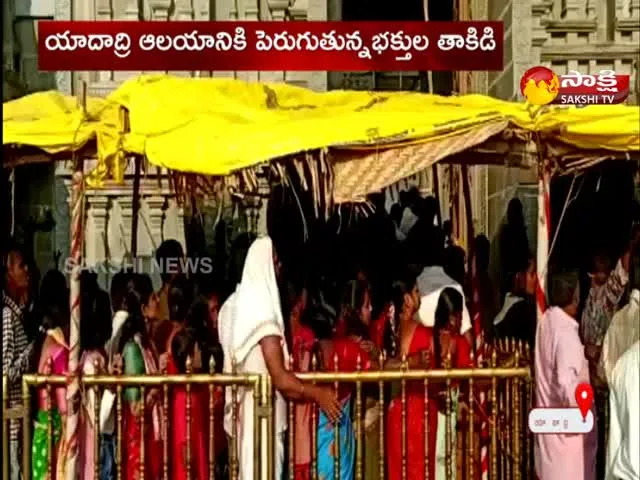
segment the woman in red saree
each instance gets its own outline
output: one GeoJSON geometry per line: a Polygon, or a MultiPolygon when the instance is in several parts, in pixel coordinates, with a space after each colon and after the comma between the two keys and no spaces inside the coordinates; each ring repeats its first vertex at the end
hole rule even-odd
{"type": "MultiPolygon", "coordinates": [[[[131,387],[124,390],[125,408],[123,408],[123,472],[126,480],[138,480],[143,467],[146,479],[157,480],[162,477],[162,420],[158,389],[147,389],[146,397],[142,398],[140,389],[131,387]],[[144,454],[141,449],[141,440],[143,432],[145,437],[144,454]],[[141,419],[142,405],[145,401],[144,418],[141,419]]],[[[150,327],[159,316],[159,300],[154,292],[150,277],[138,273],[128,281],[125,299],[128,316],[122,328],[119,351],[122,352],[124,372],[127,375],[152,375],[158,373],[157,358],[150,339],[150,327]]]]}
{"type": "MultiPolygon", "coordinates": [[[[191,385],[189,397],[184,386],[174,386],[171,390],[171,426],[167,428],[172,456],[169,460],[172,479],[179,479],[205,480],[209,478],[208,464],[209,402],[209,388],[205,385],[191,385]],[[190,462],[187,462],[187,397],[190,403],[189,413],[191,429],[190,434],[190,462]],[[190,477],[187,471],[190,464],[190,477]]],[[[173,329],[168,338],[167,352],[163,363],[167,373],[171,375],[187,373],[187,358],[191,358],[191,373],[207,373],[209,358],[204,354],[211,351],[210,345],[206,344],[206,325],[209,315],[208,299],[198,298],[194,303],[192,293],[193,289],[191,283],[184,277],[178,277],[170,284],[168,296],[169,310],[173,325],[173,329]]],[[[222,425],[224,402],[223,389],[217,386],[214,391],[214,414],[216,420],[214,434],[214,453],[216,460],[216,471],[222,471],[223,466],[219,464],[220,455],[226,447],[226,438],[222,425]]]]}
{"type": "MultiPolygon", "coordinates": [[[[205,480],[209,479],[208,448],[207,437],[209,421],[208,410],[208,390],[206,386],[192,385],[190,396],[184,388],[177,388],[173,391],[171,410],[172,415],[171,442],[172,459],[171,466],[171,478],[177,480],[205,480]],[[189,452],[187,452],[187,430],[190,424],[189,441],[189,452]],[[189,402],[189,411],[187,416],[187,402],[189,402]]],[[[191,373],[203,373],[202,351],[196,340],[197,332],[192,328],[183,328],[173,335],[171,350],[172,362],[179,374],[187,374],[187,359],[191,358],[191,373]]],[[[222,421],[220,416],[217,421],[222,421]]]]}
{"type": "MultiPolygon", "coordinates": [[[[408,359],[410,368],[418,364],[426,362],[429,368],[440,368],[447,356],[451,355],[453,367],[468,366],[470,355],[469,346],[459,333],[462,314],[462,296],[455,289],[447,288],[442,291],[436,312],[434,329],[424,327],[413,320],[420,304],[419,293],[414,279],[397,281],[393,285],[393,299],[399,333],[398,343],[400,354],[408,359]]],[[[406,451],[402,452],[402,400],[396,396],[390,403],[387,419],[387,440],[388,476],[389,480],[401,480],[403,454],[406,458],[407,472],[407,479],[416,480],[425,479],[425,411],[424,382],[408,382],[406,389],[406,451]]],[[[438,432],[438,412],[443,409],[442,389],[432,383],[429,392],[427,419],[429,423],[428,456],[429,478],[445,478],[436,475],[436,469],[437,453],[437,440],[442,432],[438,432]]]]}
{"type": "MultiPolygon", "coordinates": [[[[311,371],[311,361],[316,340],[313,330],[302,322],[302,318],[307,302],[307,292],[304,288],[298,292],[295,285],[290,284],[289,301],[292,305],[289,316],[290,328],[292,339],[292,349],[293,371],[298,372],[306,372],[311,371]]],[[[294,480],[310,480],[311,476],[311,460],[312,456],[311,447],[311,424],[313,404],[308,402],[297,402],[295,406],[294,437],[295,441],[294,452],[294,480]]]]}
{"type": "Polygon", "coordinates": [[[172,327],[167,338],[167,343],[160,355],[160,368],[170,375],[178,374],[179,372],[173,361],[171,353],[173,339],[178,332],[185,328],[187,321],[193,302],[193,287],[186,277],[182,276],[178,276],[169,284],[167,296],[168,298],[168,309],[172,327]]]}
{"type": "MultiPolygon", "coordinates": [[[[339,322],[345,326],[343,336],[347,336],[349,329],[351,340],[356,341],[359,347],[367,353],[366,357],[371,360],[371,365],[367,365],[366,369],[379,369],[379,356],[385,349],[391,327],[390,320],[391,306],[387,303],[376,319],[372,319],[372,303],[371,286],[364,278],[360,277],[358,279],[348,282],[344,295],[342,308],[339,322]]],[[[379,434],[381,417],[378,390],[371,384],[366,384],[363,392],[364,402],[364,414],[361,419],[364,429],[364,475],[367,480],[381,480],[379,475],[380,453],[379,434]]]]}
{"type": "MultiPolygon", "coordinates": [[[[371,310],[366,301],[361,305],[357,300],[358,281],[348,282],[339,317],[343,326],[340,330],[343,335],[336,334],[332,337],[330,329],[316,325],[319,340],[320,368],[327,371],[353,372],[359,370],[363,372],[372,368],[370,352],[372,343],[365,339],[368,329],[369,317],[365,314],[371,310]],[[366,310],[364,317],[362,313],[362,309],[366,310]]],[[[338,390],[338,399],[341,405],[342,415],[339,420],[339,444],[335,444],[334,425],[321,411],[318,418],[317,433],[317,458],[318,476],[322,479],[331,479],[335,477],[335,456],[339,455],[339,479],[350,480],[354,478],[355,456],[355,434],[352,421],[351,408],[351,399],[354,386],[342,383],[338,390]]]]}

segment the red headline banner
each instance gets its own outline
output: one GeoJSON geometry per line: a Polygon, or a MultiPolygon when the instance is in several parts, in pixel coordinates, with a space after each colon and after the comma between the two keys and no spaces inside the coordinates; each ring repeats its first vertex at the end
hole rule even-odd
{"type": "Polygon", "coordinates": [[[108,70],[135,71],[195,70],[206,71],[313,71],[374,71],[503,70],[503,22],[197,22],[65,21],[40,21],[38,27],[39,69],[43,71],[85,71],[108,70]]]}

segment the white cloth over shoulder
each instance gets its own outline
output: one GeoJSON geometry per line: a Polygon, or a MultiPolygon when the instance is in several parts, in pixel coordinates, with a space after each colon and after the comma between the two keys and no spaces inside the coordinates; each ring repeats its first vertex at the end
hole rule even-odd
{"type": "Polygon", "coordinates": [[[231,349],[237,363],[241,364],[261,339],[267,336],[275,335],[284,338],[284,323],[280,303],[280,297],[274,268],[272,240],[268,237],[262,237],[255,240],[248,251],[241,282],[236,292],[236,315],[237,321],[233,323],[231,342],[231,349]]]}
{"type": "MultiPolygon", "coordinates": [[[[235,292],[224,304],[219,317],[220,338],[225,358],[224,363],[225,373],[230,373],[234,361],[238,373],[269,374],[259,342],[264,338],[277,335],[281,339],[284,357],[289,358],[285,340],[284,322],[281,310],[280,297],[275,273],[272,243],[270,237],[262,237],[255,240],[249,249],[243,271],[242,279],[235,292]]],[[[238,391],[238,422],[236,426],[240,444],[238,450],[240,454],[240,480],[254,480],[254,414],[253,396],[252,391],[242,388],[238,391]]],[[[275,427],[278,434],[284,432],[287,427],[286,404],[281,394],[276,391],[275,410],[275,427]]],[[[229,435],[233,433],[232,413],[233,399],[229,388],[227,388],[225,407],[225,429],[229,435]]],[[[262,429],[261,448],[261,459],[262,477],[266,477],[267,448],[266,429],[262,429]]],[[[283,456],[278,455],[274,466],[275,473],[281,475],[283,456]]],[[[276,434],[277,442],[274,451],[279,452],[283,451],[280,442],[283,436],[276,434]]]]}
{"type": "Polygon", "coordinates": [[[607,453],[607,463],[606,480],[637,480],[640,476],[640,416],[639,412],[640,398],[640,342],[636,341],[620,358],[613,370],[611,375],[610,392],[610,423],[607,453]]]}
{"type": "Polygon", "coordinates": [[[463,298],[463,308],[460,334],[464,334],[471,329],[471,319],[466,304],[464,292],[460,284],[459,284],[445,273],[443,268],[439,266],[427,266],[422,272],[417,279],[417,283],[421,298],[421,304],[418,313],[418,318],[420,323],[428,327],[433,327],[435,323],[435,313],[442,291],[448,287],[453,288],[460,292],[463,298]]]}

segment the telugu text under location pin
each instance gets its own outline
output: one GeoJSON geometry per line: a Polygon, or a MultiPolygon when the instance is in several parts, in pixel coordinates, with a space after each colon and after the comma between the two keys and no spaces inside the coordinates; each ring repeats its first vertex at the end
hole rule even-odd
{"type": "Polygon", "coordinates": [[[592,405],[594,397],[593,389],[589,383],[582,383],[577,386],[575,393],[575,398],[578,406],[585,422],[588,413],[592,405]]]}

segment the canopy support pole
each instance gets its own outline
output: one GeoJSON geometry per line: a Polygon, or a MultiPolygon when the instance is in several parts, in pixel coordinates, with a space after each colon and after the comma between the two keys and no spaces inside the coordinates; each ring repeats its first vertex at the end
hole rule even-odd
{"type": "Polygon", "coordinates": [[[449,178],[450,218],[452,230],[452,237],[456,240],[456,244],[460,245],[461,236],[460,213],[460,196],[459,173],[458,166],[453,164],[448,166],[449,178]]]}
{"type": "Polygon", "coordinates": [[[551,231],[550,181],[550,173],[544,162],[540,162],[538,167],[539,171],[538,180],[538,217],[537,240],[537,252],[536,259],[538,280],[536,290],[537,318],[540,323],[547,306],[546,295],[547,273],[547,268],[549,261],[549,246],[551,231]]]}
{"type": "Polygon", "coordinates": [[[136,156],[134,160],[135,164],[135,168],[133,186],[132,216],[131,235],[131,254],[133,260],[137,255],[138,226],[140,203],[140,187],[141,165],[141,160],[140,156],[136,156]]]}
{"type": "MultiPolygon", "coordinates": [[[[470,252],[475,236],[474,231],[470,185],[470,179],[467,165],[465,164],[461,165],[461,172],[463,193],[466,224],[466,229],[467,251],[470,252]]],[[[468,262],[470,268],[471,255],[468,255],[468,262]]]]}
{"type": "MultiPolygon", "coordinates": [[[[138,225],[140,205],[140,188],[141,166],[141,157],[137,155],[133,157],[134,165],[134,174],[132,192],[132,206],[131,229],[131,243],[130,254],[132,262],[134,262],[137,255],[138,231],[138,225]]],[[[130,119],[128,110],[124,107],[121,107],[120,112],[120,116],[122,124],[122,134],[125,135],[130,132],[130,119]]]]}
{"type": "Polygon", "coordinates": [[[440,189],[438,171],[438,167],[437,163],[432,166],[432,184],[434,196],[437,202],[438,208],[436,212],[437,220],[439,226],[442,227],[442,217],[440,199],[440,189]]]}
{"type": "MultiPolygon", "coordinates": [[[[84,197],[84,160],[82,156],[75,160],[71,191],[71,242],[70,255],[73,267],[70,279],[70,326],[68,371],[71,379],[68,384],[66,393],[67,411],[65,434],[65,439],[60,449],[60,458],[64,460],[64,476],[66,480],[76,480],[78,471],[78,433],[80,398],[79,371],[80,343],[80,307],[81,295],[80,276],[82,269],[82,258],[84,233],[83,229],[84,197]]],[[[80,101],[84,117],[86,118],[87,85],[82,81],[80,101]]]]}

